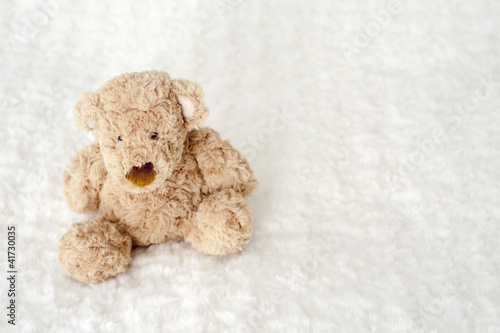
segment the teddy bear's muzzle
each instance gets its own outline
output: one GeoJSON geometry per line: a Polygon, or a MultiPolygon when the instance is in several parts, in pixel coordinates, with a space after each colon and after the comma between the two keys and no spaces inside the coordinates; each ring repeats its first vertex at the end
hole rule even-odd
{"type": "Polygon", "coordinates": [[[150,184],[154,181],[156,174],[153,163],[150,162],[145,164],[140,167],[135,166],[127,173],[126,178],[129,181],[134,185],[140,187],[144,187],[150,184]]]}

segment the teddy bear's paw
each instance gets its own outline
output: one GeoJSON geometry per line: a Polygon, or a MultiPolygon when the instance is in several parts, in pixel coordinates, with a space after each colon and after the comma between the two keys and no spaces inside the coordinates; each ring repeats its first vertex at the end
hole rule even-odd
{"type": "Polygon", "coordinates": [[[131,260],[130,254],[132,245],[130,237],[120,233],[113,223],[94,220],[90,221],[73,224],[70,229],[60,240],[58,246],[58,260],[65,273],[77,280],[84,282],[93,283],[101,282],[126,270],[131,260]]]}
{"type": "Polygon", "coordinates": [[[226,189],[215,193],[204,199],[200,205],[191,232],[187,235],[186,240],[190,241],[195,248],[207,254],[216,255],[226,255],[240,252],[249,242],[252,231],[252,217],[251,212],[243,196],[239,193],[231,189],[226,189]]]}

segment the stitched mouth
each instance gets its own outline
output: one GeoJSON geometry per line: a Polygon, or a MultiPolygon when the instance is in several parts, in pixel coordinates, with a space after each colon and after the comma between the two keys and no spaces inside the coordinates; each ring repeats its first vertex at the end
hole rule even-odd
{"type": "Polygon", "coordinates": [[[157,173],[154,169],[154,164],[150,162],[145,164],[140,167],[135,166],[127,173],[126,178],[129,181],[134,185],[140,187],[145,187],[153,182],[157,173]]]}

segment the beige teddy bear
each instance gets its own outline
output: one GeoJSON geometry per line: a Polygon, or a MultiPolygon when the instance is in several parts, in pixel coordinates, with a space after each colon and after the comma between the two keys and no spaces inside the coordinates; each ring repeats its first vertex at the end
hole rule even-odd
{"type": "Polygon", "coordinates": [[[58,259],[65,273],[79,281],[97,283],[125,271],[131,262],[132,245],[143,246],[183,238],[191,243],[194,248],[211,255],[226,255],[240,252],[249,241],[252,230],[252,216],[245,199],[257,187],[258,183],[246,159],[226,141],[222,141],[218,133],[204,126],[208,111],[203,102],[203,91],[197,83],[181,79],[172,79],[166,72],[151,71],[124,74],[107,82],[95,93],[82,93],[74,109],[74,119],[82,129],[95,133],[96,141],[78,152],[64,172],[65,195],[70,207],[78,213],[100,212],[94,220],[73,224],[58,244],[58,259]]]}

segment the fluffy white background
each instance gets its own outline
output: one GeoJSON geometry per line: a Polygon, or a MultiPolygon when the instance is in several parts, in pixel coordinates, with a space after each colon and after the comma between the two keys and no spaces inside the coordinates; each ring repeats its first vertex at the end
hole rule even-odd
{"type": "MultiPolygon", "coordinates": [[[[253,1],[223,0],[202,2],[130,1],[61,2],[49,17],[43,10],[45,1],[8,1],[1,2],[0,113],[1,266],[6,271],[6,225],[18,225],[18,332],[371,332],[500,332],[500,98],[498,82],[487,88],[480,81],[500,82],[500,6],[498,1],[405,1],[379,31],[372,25],[379,12],[391,8],[388,1],[253,1]],[[166,70],[174,77],[184,77],[201,82],[211,114],[208,123],[248,156],[261,184],[250,200],[256,220],[252,243],[239,255],[221,258],[202,255],[183,242],[172,242],[135,250],[130,271],[99,285],[84,285],[64,276],[56,260],[56,243],[71,223],[88,218],[71,212],[64,201],[61,172],[77,150],[92,142],[92,136],[78,132],[71,120],[71,109],[81,91],[92,91],[117,74],[150,69],[166,70]],[[367,26],[375,31],[366,43],[356,36],[367,26]],[[342,50],[347,45],[360,46],[351,57],[342,50]]],[[[1,327],[6,327],[6,284],[1,278],[1,327]]]]}

